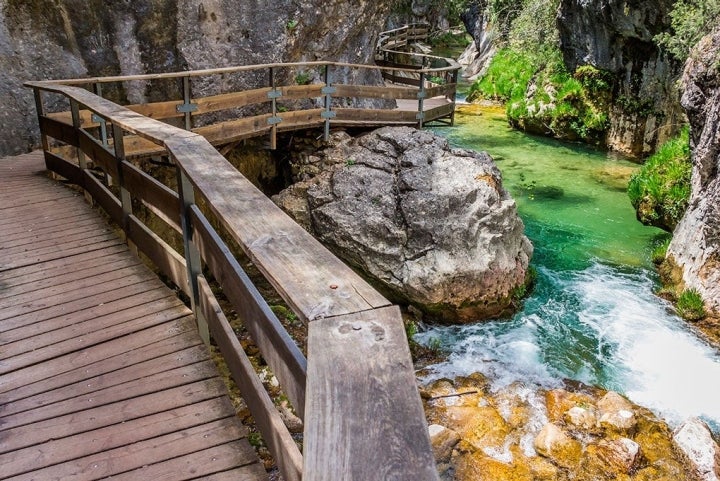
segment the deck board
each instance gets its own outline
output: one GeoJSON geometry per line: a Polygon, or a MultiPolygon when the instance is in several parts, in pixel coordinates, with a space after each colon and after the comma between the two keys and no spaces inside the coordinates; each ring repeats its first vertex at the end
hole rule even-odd
{"type": "Polygon", "coordinates": [[[64,479],[93,480],[111,476],[115,479],[209,479],[264,480],[268,477],[247,439],[247,429],[240,424],[227,395],[227,390],[198,335],[190,310],[140,262],[106,224],[85,202],[82,195],[45,177],[42,153],[35,153],[0,160],[0,480],[29,480],[64,479]]]}

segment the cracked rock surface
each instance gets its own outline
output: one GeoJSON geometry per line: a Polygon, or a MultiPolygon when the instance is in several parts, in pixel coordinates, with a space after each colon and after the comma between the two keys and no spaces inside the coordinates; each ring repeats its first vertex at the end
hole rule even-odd
{"type": "Polygon", "coordinates": [[[473,321],[498,315],[509,307],[515,290],[524,285],[532,250],[514,201],[502,186],[501,174],[488,154],[450,147],[445,139],[428,132],[406,127],[386,127],[354,139],[343,133],[335,134],[330,147],[306,161],[299,173],[307,177],[276,196],[275,201],[337,255],[375,281],[377,286],[394,300],[413,304],[434,319],[449,322],[473,321]]]}

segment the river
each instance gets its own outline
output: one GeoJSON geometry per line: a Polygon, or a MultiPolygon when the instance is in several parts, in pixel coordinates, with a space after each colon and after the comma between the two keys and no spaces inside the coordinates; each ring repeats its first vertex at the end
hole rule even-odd
{"type": "Polygon", "coordinates": [[[502,109],[465,105],[459,108],[455,127],[435,129],[455,146],[490,152],[503,174],[504,186],[512,193],[535,250],[532,263],[537,272],[537,285],[514,317],[462,326],[432,326],[416,335],[420,343],[438,342],[449,355],[446,362],[430,366],[427,380],[483,372],[497,389],[518,381],[530,386],[553,387],[568,379],[617,391],[651,409],[674,426],[691,416],[701,416],[717,433],[720,429],[720,355],[674,314],[672,306],[653,294],[659,285],[650,257],[652,247],[663,235],[662,231],[639,224],[625,192],[627,179],[639,166],[591,148],[530,136],[509,128],[502,109]]]}

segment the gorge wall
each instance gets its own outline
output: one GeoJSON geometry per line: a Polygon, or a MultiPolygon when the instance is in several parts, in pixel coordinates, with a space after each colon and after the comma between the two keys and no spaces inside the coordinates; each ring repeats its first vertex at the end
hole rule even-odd
{"type": "MultiPolygon", "coordinates": [[[[0,0],[0,94],[5,104],[0,113],[0,155],[18,154],[38,145],[37,123],[32,93],[21,84],[28,80],[151,73],[277,62],[312,61],[317,59],[362,63],[371,62],[378,32],[382,31],[392,0],[355,0],[351,2],[336,0],[249,0],[241,3],[230,0],[145,0],[106,2],[98,0],[0,0]]],[[[179,95],[179,85],[132,82],[105,93],[115,99],[132,103],[179,95]]],[[[206,81],[193,84],[193,94],[206,94],[216,91],[223,80],[206,81]]],[[[236,80],[240,87],[255,87],[268,82],[266,78],[236,80]]],[[[374,72],[366,71],[368,82],[379,81],[374,72]]]]}
{"type": "Polygon", "coordinates": [[[648,155],[675,133],[683,118],[676,81],[679,76],[681,66],[663,54],[653,39],[658,34],[668,29],[670,24],[669,14],[674,2],[670,0],[647,1],[639,0],[561,0],[557,19],[561,48],[566,66],[572,73],[578,66],[589,65],[614,74],[613,98],[609,116],[610,124],[607,137],[607,145],[611,149],[633,157],[642,157],[648,155]]]}
{"type": "Polygon", "coordinates": [[[692,167],[692,189],[688,209],[675,230],[668,252],[668,258],[681,268],[685,287],[697,289],[705,301],[706,307],[716,315],[720,315],[720,69],[720,26],[695,47],[686,64],[682,80],[684,91],[682,102],[689,118],[692,167]]]}

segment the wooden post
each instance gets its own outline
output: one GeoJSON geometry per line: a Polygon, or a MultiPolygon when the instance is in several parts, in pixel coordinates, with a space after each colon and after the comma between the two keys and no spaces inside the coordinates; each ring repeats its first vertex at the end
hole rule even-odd
{"type": "Polygon", "coordinates": [[[128,237],[130,217],[133,213],[132,208],[132,198],[130,192],[125,188],[123,178],[123,168],[122,164],[125,159],[124,136],[122,128],[114,122],[112,125],[114,146],[118,177],[117,181],[120,193],[120,198],[123,214],[123,223],[122,228],[126,235],[126,241],[131,250],[138,256],[138,249],[128,237]]]}
{"type": "MultiPolygon", "coordinates": [[[[45,112],[44,103],[42,97],[42,92],[38,87],[34,87],[33,89],[35,101],[38,120],[39,125],[43,125],[42,124],[41,118],[45,116],[45,112]]],[[[49,146],[47,137],[42,128],[40,129],[41,143],[42,147],[45,152],[49,151],[49,146]]]]}
{"type": "MultiPolygon", "coordinates": [[[[71,115],[74,129],[79,133],[81,129],[81,121],[79,111],[79,105],[77,101],[73,99],[70,99],[71,115]]],[[[87,160],[84,153],[80,147],[76,147],[76,155],[78,160],[78,164],[84,175],[86,174],[84,172],[87,168],[87,160]]],[[[86,200],[91,206],[95,204],[92,195],[83,187],[84,196],[86,200]]]]}
{"type": "Polygon", "coordinates": [[[423,124],[424,114],[423,110],[424,106],[424,100],[426,96],[425,81],[425,73],[424,71],[420,73],[420,80],[419,78],[420,85],[420,89],[417,94],[418,102],[418,112],[417,116],[418,124],[418,128],[422,130],[423,124]]]}
{"type": "Polygon", "coordinates": [[[185,129],[189,131],[192,129],[192,122],[191,111],[189,107],[191,103],[190,77],[186,75],[183,79],[183,94],[184,104],[186,107],[184,111],[184,119],[185,129]]]}
{"type": "MultiPolygon", "coordinates": [[[[94,120],[98,122],[100,125],[101,140],[104,147],[108,147],[107,123],[105,119],[101,117],[94,115],[94,120]]],[[[93,90],[96,96],[102,97],[102,84],[98,82],[93,84],[93,90]]]]}
{"type": "Polygon", "coordinates": [[[277,146],[277,92],[275,88],[274,68],[270,66],[269,71],[269,84],[271,88],[271,92],[269,93],[271,100],[271,106],[272,112],[271,119],[268,120],[271,122],[270,139],[270,149],[275,150],[277,146]]]}
{"type": "Polygon", "coordinates": [[[330,66],[328,63],[325,67],[324,78],[325,87],[323,87],[322,91],[325,95],[324,100],[324,104],[325,110],[322,115],[325,119],[324,132],[324,138],[325,142],[329,142],[330,130],[330,121],[335,115],[335,113],[331,111],[332,94],[335,93],[336,89],[330,85],[331,80],[330,71],[330,66]]]}
{"type": "Polygon", "coordinates": [[[208,323],[200,308],[200,303],[198,277],[202,274],[202,266],[199,251],[191,239],[192,233],[192,227],[190,217],[190,208],[195,204],[194,187],[181,167],[177,167],[177,176],[178,192],[180,200],[180,215],[184,249],[191,303],[191,308],[196,317],[198,330],[201,337],[206,345],[210,346],[210,339],[208,323]]]}
{"type": "Polygon", "coordinates": [[[455,69],[452,74],[452,79],[451,81],[454,85],[450,100],[451,100],[453,107],[450,120],[450,126],[454,126],[455,113],[456,107],[456,99],[457,85],[459,74],[459,69],[455,69]]]}

